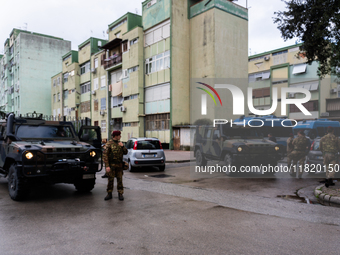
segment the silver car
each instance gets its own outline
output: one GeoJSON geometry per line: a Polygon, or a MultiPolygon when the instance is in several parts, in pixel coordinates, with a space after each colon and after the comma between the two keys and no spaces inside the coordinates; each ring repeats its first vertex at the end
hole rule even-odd
{"type": "Polygon", "coordinates": [[[158,167],[160,171],[165,171],[165,162],[166,158],[163,150],[161,142],[156,138],[143,138],[133,138],[129,139],[125,145],[128,151],[128,154],[123,156],[123,160],[128,163],[129,167],[129,171],[134,171],[138,167],[150,166],[154,166],[158,167]]]}

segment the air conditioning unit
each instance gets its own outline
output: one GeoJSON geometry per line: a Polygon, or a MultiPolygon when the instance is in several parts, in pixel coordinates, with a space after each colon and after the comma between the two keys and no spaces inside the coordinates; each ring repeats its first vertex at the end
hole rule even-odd
{"type": "Polygon", "coordinates": [[[120,109],[121,112],[126,112],[127,108],[123,106],[121,106],[120,109]]]}
{"type": "Polygon", "coordinates": [[[101,116],[104,116],[105,114],[105,110],[101,110],[100,113],[101,116]]]}
{"type": "Polygon", "coordinates": [[[330,93],[333,94],[337,93],[337,89],[332,89],[331,88],[330,93]]]}
{"type": "Polygon", "coordinates": [[[324,112],[319,115],[322,117],[329,117],[329,112],[324,112]]]}
{"type": "Polygon", "coordinates": [[[270,60],[270,56],[265,56],[264,59],[265,61],[269,61],[270,60]]]}
{"type": "Polygon", "coordinates": [[[96,73],[96,68],[92,68],[91,71],[92,73],[96,73]]]}
{"type": "Polygon", "coordinates": [[[92,90],[91,94],[94,95],[96,95],[96,91],[94,90],[92,90]]]}

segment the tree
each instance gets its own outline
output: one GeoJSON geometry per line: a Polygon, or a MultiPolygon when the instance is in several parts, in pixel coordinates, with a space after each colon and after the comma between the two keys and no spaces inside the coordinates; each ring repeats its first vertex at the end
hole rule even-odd
{"type": "Polygon", "coordinates": [[[275,12],[274,23],[278,24],[278,28],[281,32],[282,38],[286,40],[295,38],[299,38],[303,43],[298,54],[298,57],[302,53],[307,59],[307,63],[310,64],[316,60],[319,62],[318,75],[322,78],[329,74],[333,74],[340,78],[340,71],[336,72],[340,66],[340,0],[283,0],[286,5],[286,11],[281,11],[275,12]]]}

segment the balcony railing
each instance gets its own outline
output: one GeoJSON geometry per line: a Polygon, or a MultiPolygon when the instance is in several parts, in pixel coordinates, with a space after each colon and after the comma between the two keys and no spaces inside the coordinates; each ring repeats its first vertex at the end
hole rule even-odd
{"type": "Polygon", "coordinates": [[[107,59],[104,60],[104,68],[107,69],[118,64],[122,63],[122,54],[117,54],[112,56],[111,56],[107,59]]]}

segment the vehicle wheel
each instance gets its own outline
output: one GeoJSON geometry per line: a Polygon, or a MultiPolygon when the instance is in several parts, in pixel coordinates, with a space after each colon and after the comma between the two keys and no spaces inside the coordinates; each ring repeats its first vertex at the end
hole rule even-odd
{"type": "Polygon", "coordinates": [[[159,169],[160,171],[164,171],[165,169],[165,164],[164,166],[160,166],[159,169]]]}
{"type": "Polygon", "coordinates": [[[207,161],[204,157],[201,151],[199,150],[197,150],[196,153],[196,165],[201,166],[205,166],[207,165],[207,161]]]}
{"type": "MultiPolygon", "coordinates": [[[[224,166],[228,167],[228,170],[230,170],[233,168],[227,166],[233,166],[233,162],[232,155],[228,153],[224,156],[223,163],[224,161],[224,166]]],[[[231,176],[232,175],[236,174],[236,173],[229,171],[227,171],[226,174],[231,176]]]]}
{"type": "Polygon", "coordinates": [[[92,190],[94,188],[95,184],[95,179],[88,179],[84,180],[79,180],[75,183],[74,184],[75,187],[78,191],[83,192],[88,192],[92,190]]]}
{"type": "Polygon", "coordinates": [[[26,199],[29,193],[29,190],[24,180],[24,179],[18,177],[18,171],[16,167],[16,164],[12,164],[9,169],[8,178],[8,188],[9,194],[12,200],[19,201],[26,199]]]}
{"type": "Polygon", "coordinates": [[[132,166],[130,160],[128,163],[129,168],[127,169],[131,172],[134,172],[136,168],[132,166]]]}

